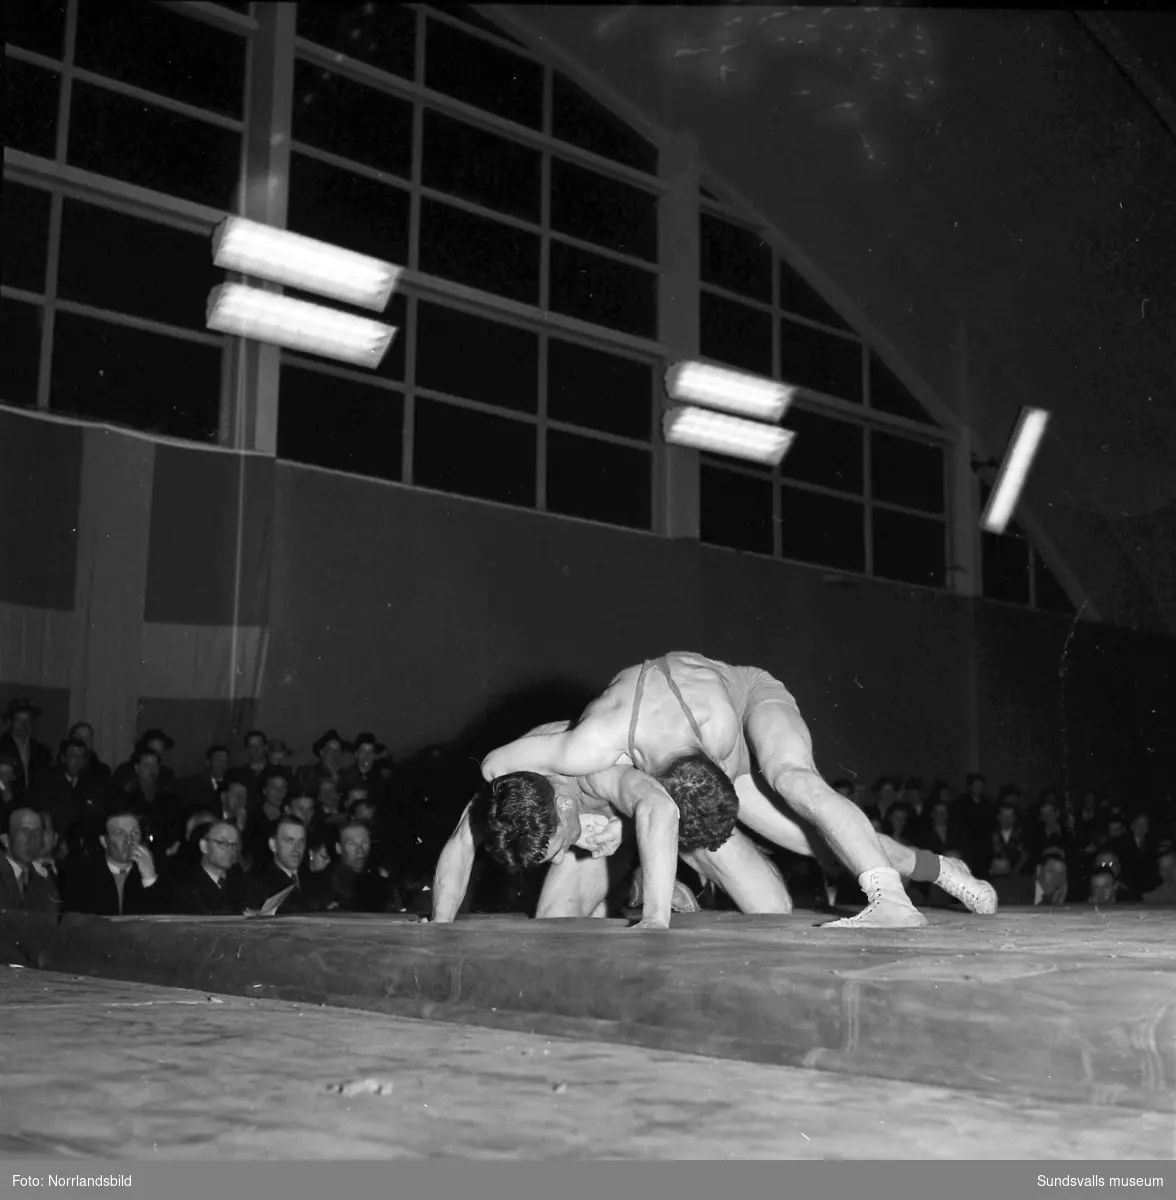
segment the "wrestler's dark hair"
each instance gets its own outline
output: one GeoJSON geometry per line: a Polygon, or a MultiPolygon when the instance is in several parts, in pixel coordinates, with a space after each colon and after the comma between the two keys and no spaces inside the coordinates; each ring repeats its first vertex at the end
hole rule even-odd
{"type": "Polygon", "coordinates": [[[554,788],[544,775],[531,772],[515,772],[498,777],[491,786],[487,815],[490,854],[513,874],[543,863],[558,825],[554,788]]]}
{"type": "Polygon", "coordinates": [[[679,848],[687,852],[700,849],[716,851],[730,838],[734,830],[739,809],[739,803],[732,780],[705,754],[698,752],[674,758],[655,776],[678,806],[680,814],[678,837],[679,848]]]}

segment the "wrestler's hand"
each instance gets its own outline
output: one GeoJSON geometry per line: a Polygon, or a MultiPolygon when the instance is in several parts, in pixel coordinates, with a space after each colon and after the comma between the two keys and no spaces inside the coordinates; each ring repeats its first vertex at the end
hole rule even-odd
{"type": "Polygon", "coordinates": [[[662,920],[651,918],[646,918],[629,927],[629,931],[648,931],[652,930],[663,931],[667,931],[671,928],[669,920],[662,920]]]}
{"type": "Polygon", "coordinates": [[[609,818],[601,814],[580,814],[581,836],[573,845],[590,852],[593,858],[609,857],[619,849],[623,836],[623,825],[617,817],[609,818]]]}

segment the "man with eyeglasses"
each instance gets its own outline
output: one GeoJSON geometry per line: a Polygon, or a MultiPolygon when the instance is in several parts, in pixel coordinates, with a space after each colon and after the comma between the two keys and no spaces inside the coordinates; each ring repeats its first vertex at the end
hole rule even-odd
{"type": "Polygon", "coordinates": [[[188,915],[242,915],[247,907],[246,880],[238,862],[242,844],[241,834],[235,824],[219,821],[209,827],[200,842],[201,860],[195,872],[175,888],[174,905],[176,912],[188,915]]]}
{"type": "Polygon", "coordinates": [[[114,812],[106,817],[103,835],[98,839],[104,854],[91,859],[71,856],[63,864],[63,911],[113,916],[153,914],[166,910],[167,892],[152,854],[145,844],[139,819],[133,812],[114,812]]]}

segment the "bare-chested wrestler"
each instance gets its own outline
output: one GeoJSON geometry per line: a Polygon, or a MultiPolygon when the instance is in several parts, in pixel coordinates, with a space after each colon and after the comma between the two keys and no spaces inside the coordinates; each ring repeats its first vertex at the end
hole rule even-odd
{"type": "MultiPolygon", "coordinates": [[[[676,652],[621,672],[574,726],[563,731],[528,735],[491,753],[483,762],[483,776],[489,781],[528,772],[551,776],[591,777],[618,765],[636,765],[639,775],[657,782],[684,810],[702,799],[713,809],[725,802],[733,815],[750,805],[749,827],[771,837],[756,821],[779,830],[783,815],[765,795],[756,805],[752,756],[764,781],[805,824],[811,825],[841,861],[855,873],[869,903],[857,916],[829,923],[834,927],[917,927],[927,924],[904,891],[899,871],[861,810],[824,783],[813,763],[811,739],[794,698],[775,678],[756,668],[730,666],[693,653],[676,652]]],[[[894,845],[910,878],[934,882],[978,912],[995,912],[995,895],[990,886],[974,879],[963,863],[894,845]]],[[[663,864],[652,873],[644,863],[643,927],[668,928],[673,877],[671,853],[669,878],[663,864]]],[[[730,838],[710,852],[709,872],[735,880],[750,866],[749,849],[763,863],[750,840],[730,838]]]]}

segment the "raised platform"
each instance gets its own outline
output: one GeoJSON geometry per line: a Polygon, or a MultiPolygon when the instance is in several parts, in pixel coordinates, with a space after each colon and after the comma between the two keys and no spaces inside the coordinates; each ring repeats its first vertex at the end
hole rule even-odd
{"type": "Polygon", "coordinates": [[[442,927],[396,918],[327,916],[258,920],[238,918],[66,918],[60,923],[0,916],[0,948],[8,960],[51,971],[336,1006],[414,1017],[964,1089],[1047,1102],[1110,1105],[1176,1113],[1176,910],[1027,909],[987,918],[932,912],[926,930],[890,932],[821,929],[813,912],[771,918],[707,913],[677,918],[667,934],[633,933],[618,921],[548,921],[476,916],[442,927]]]}

